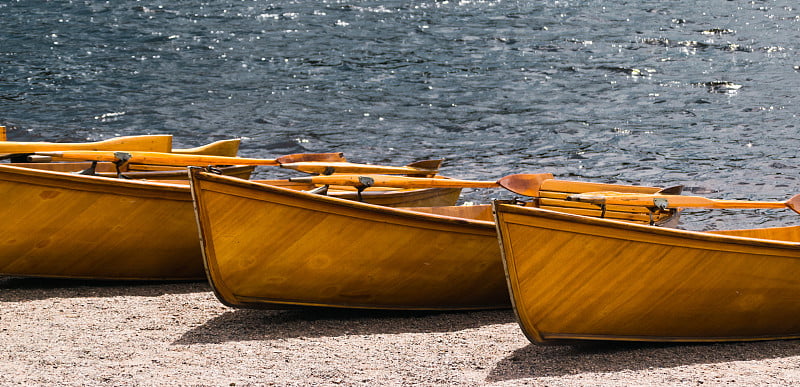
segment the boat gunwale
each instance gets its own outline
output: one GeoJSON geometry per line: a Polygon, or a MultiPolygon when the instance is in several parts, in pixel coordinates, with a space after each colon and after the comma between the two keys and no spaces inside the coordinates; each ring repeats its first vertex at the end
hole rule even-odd
{"type": "MultiPolygon", "coordinates": [[[[175,183],[167,183],[168,180],[129,180],[100,176],[82,175],[74,173],[43,170],[0,164],[0,180],[24,184],[52,187],[79,191],[139,197],[151,197],[151,195],[146,195],[140,190],[166,192],[184,195],[180,200],[189,201],[188,190],[188,185],[175,183]],[[78,186],[63,186],[66,181],[78,186]],[[116,191],[109,191],[108,187],[116,188],[116,191]],[[35,180],[26,179],[21,177],[27,177],[35,180]]],[[[162,199],[177,199],[159,196],[162,199]]]]}

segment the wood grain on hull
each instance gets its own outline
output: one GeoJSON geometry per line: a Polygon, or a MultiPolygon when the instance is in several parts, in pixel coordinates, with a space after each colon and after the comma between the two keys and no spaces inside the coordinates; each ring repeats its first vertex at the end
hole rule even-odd
{"type": "Polygon", "coordinates": [[[65,173],[33,170],[9,166],[0,166],[0,211],[4,220],[0,224],[0,274],[7,275],[110,279],[202,279],[204,275],[188,187],[157,183],[73,175],[65,173]]]}
{"type": "Polygon", "coordinates": [[[219,298],[227,305],[249,307],[272,307],[282,305],[306,305],[336,307],[399,309],[467,309],[507,307],[509,303],[495,231],[491,222],[430,215],[325,197],[200,173],[193,184],[208,276],[219,298]]]}
{"type": "Polygon", "coordinates": [[[730,233],[764,239],[659,228],[558,213],[537,209],[496,204],[495,212],[513,304],[524,332],[534,342],[574,340],[691,341],[726,341],[800,338],[800,248],[798,227],[774,229],[776,240],[772,240],[772,228],[749,232],[742,230],[730,233]]]}
{"type": "MultiPolygon", "coordinates": [[[[0,164],[0,212],[3,220],[0,227],[0,275],[106,279],[160,280],[165,279],[205,279],[191,195],[187,181],[164,182],[117,179],[18,167],[0,164]]],[[[457,199],[431,190],[419,196],[418,190],[388,193],[382,197],[388,205],[421,201],[431,203],[457,199]]],[[[248,175],[252,168],[244,167],[248,175]]]]}

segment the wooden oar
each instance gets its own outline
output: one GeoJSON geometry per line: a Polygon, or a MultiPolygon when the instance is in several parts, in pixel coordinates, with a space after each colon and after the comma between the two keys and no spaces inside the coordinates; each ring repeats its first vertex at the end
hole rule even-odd
{"type": "Polygon", "coordinates": [[[312,162],[299,162],[280,164],[281,168],[285,168],[312,174],[331,175],[335,173],[350,174],[399,174],[419,176],[434,176],[438,172],[438,168],[427,168],[416,166],[426,163],[435,162],[440,163],[440,160],[429,160],[410,164],[406,166],[387,166],[367,164],[362,164],[342,162],[329,162],[325,163],[310,161],[312,162]]]}
{"type": "MultiPolygon", "coordinates": [[[[178,166],[236,165],[257,165],[280,166],[284,157],[289,160],[302,159],[302,154],[287,155],[274,159],[263,159],[219,156],[146,152],[78,151],[64,151],[62,152],[36,152],[37,155],[56,157],[63,159],[72,160],[100,161],[120,163],[119,162],[142,164],[178,166]]],[[[325,153],[321,154],[310,154],[309,158],[314,160],[327,158],[336,162],[342,159],[342,153],[325,153]]]]}
{"type": "Polygon", "coordinates": [[[598,205],[627,205],[653,207],[661,209],[674,208],[714,208],[718,209],[771,208],[789,208],[800,214],[800,194],[794,196],[785,202],[750,201],[742,200],[731,200],[713,199],[696,196],[645,194],[629,194],[613,192],[594,192],[567,196],[568,200],[591,203],[598,205]]]}
{"type": "Polygon", "coordinates": [[[62,152],[37,152],[36,155],[56,157],[63,159],[116,162],[123,162],[139,164],[185,166],[228,165],[256,165],[279,166],[310,173],[329,173],[343,171],[367,171],[371,173],[416,174],[435,175],[437,171],[409,166],[401,167],[360,164],[343,162],[342,153],[302,154],[285,155],[275,159],[262,159],[218,156],[175,154],[148,152],[70,151],[62,152]]]}
{"type": "Polygon", "coordinates": [[[529,196],[536,196],[543,181],[554,178],[552,174],[543,173],[541,174],[518,174],[506,176],[496,181],[477,181],[441,178],[426,178],[373,175],[343,175],[317,176],[290,178],[291,182],[296,182],[327,185],[341,185],[352,186],[362,189],[370,187],[426,188],[494,188],[501,187],[518,194],[529,196]]]}
{"type": "Polygon", "coordinates": [[[5,126],[0,126],[0,141],[7,141],[6,132],[6,130],[5,126]]]}
{"type": "Polygon", "coordinates": [[[60,151],[90,151],[113,150],[147,151],[158,152],[170,152],[172,149],[172,135],[147,135],[145,136],[133,136],[119,137],[101,141],[80,143],[25,142],[6,141],[0,142],[0,153],[12,154],[60,151]]]}

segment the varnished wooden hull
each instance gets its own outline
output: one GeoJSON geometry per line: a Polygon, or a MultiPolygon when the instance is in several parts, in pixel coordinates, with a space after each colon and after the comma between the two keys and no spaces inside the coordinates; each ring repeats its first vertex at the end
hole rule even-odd
{"type": "Polygon", "coordinates": [[[0,165],[0,212],[4,220],[0,223],[0,275],[106,279],[202,279],[204,274],[188,186],[183,186],[149,182],[86,176],[0,165]]]}
{"type": "Polygon", "coordinates": [[[207,273],[215,293],[227,305],[239,307],[276,307],[298,305],[331,307],[434,310],[496,308],[509,306],[494,226],[486,206],[479,209],[484,220],[469,220],[390,208],[326,197],[207,174],[197,174],[192,184],[207,273]]]}
{"type": "Polygon", "coordinates": [[[800,338],[800,231],[799,227],[707,233],[667,229],[564,214],[533,208],[521,208],[497,203],[495,211],[509,287],[520,325],[532,342],[555,342],[573,340],[692,341],[702,342],[800,338]]]}
{"type": "MultiPolygon", "coordinates": [[[[104,279],[159,280],[205,279],[191,195],[187,181],[161,182],[117,179],[51,171],[37,170],[0,164],[0,215],[0,275],[104,279]]],[[[421,198],[435,204],[445,200],[455,202],[451,191],[437,191],[413,190],[384,195],[389,205],[405,205],[421,198]]]]}

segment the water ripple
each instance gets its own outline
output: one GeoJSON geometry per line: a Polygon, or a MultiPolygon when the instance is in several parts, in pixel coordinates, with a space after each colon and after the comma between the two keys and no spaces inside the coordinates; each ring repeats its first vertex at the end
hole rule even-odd
{"type": "MultiPolygon", "coordinates": [[[[344,151],[352,161],[404,163],[423,158],[446,158],[445,173],[456,177],[488,179],[523,171],[549,171],[563,178],[658,185],[684,184],[697,194],[779,201],[800,190],[797,179],[798,47],[800,32],[794,3],[776,0],[706,4],[701,16],[693,3],[645,1],[634,4],[607,0],[524,2],[484,1],[397,1],[309,2],[292,0],[225,3],[194,1],[165,4],[150,0],[105,2],[45,2],[22,0],[0,3],[5,18],[0,27],[0,119],[14,139],[76,141],[139,133],[173,133],[181,146],[193,146],[224,137],[245,137],[241,152],[252,157],[303,151],[344,151]]],[[[793,220],[768,211],[699,211],[686,217],[687,226],[699,229],[750,224],[783,224],[793,220]]],[[[506,193],[472,189],[464,200],[483,201],[506,193]]]]}

